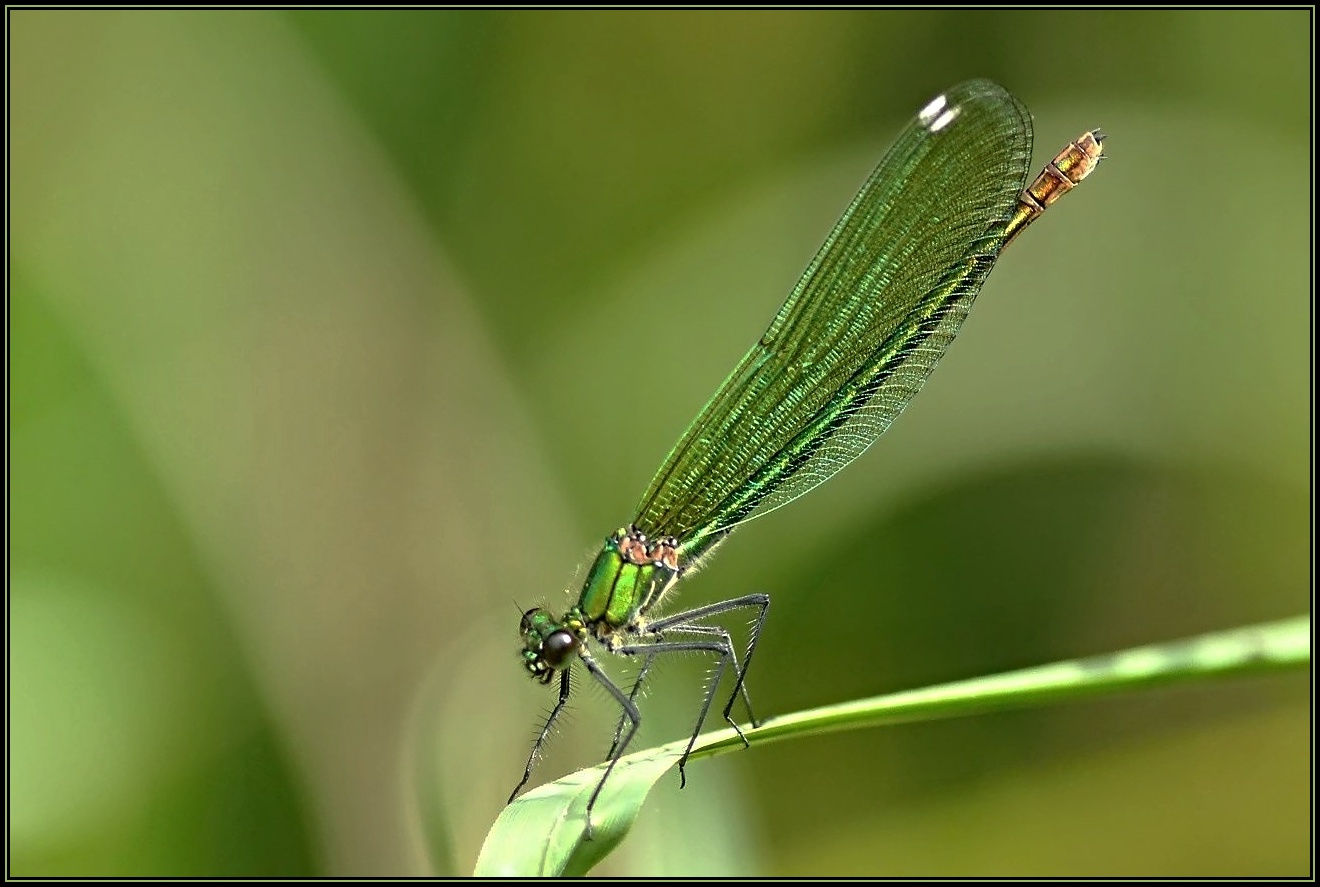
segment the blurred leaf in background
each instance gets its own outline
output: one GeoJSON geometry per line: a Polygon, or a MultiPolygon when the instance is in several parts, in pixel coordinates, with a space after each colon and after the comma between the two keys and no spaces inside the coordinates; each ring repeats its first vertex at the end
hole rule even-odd
{"type": "MultiPolygon", "coordinates": [[[[672,441],[764,325],[900,124],[936,92],[974,75],[1001,81],[1034,111],[1039,164],[1085,127],[1104,126],[1111,158],[1087,187],[1002,260],[939,372],[880,445],[833,483],[743,531],[683,593],[691,603],[762,589],[776,599],[751,686],[765,714],[1292,615],[1310,607],[1310,11],[556,12],[465,11],[105,12],[11,10],[11,871],[17,875],[409,875],[470,872],[482,836],[518,777],[537,717],[553,700],[518,671],[513,605],[560,604],[581,561],[629,513],[672,441]],[[621,379],[648,392],[644,411],[616,394],[621,379]]],[[[1287,677],[783,744],[694,766],[685,792],[665,784],[608,871],[637,874],[1298,875],[1309,868],[1309,687],[1287,677]]],[[[577,705],[544,766],[546,779],[602,757],[613,725],[605,699],[577,705]]],[[[698,672],[658,674],[641,743],[668,741],[686,730],[698,672]]]]}

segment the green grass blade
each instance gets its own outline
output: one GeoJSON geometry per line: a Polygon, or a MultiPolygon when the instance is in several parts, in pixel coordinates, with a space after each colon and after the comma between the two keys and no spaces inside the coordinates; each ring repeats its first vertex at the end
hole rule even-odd
{"type": "MultiPolygon", "coordinates": [[[[865,699],[774,718],[744,734],[752,745],[792,737],[888,724],[968,715],[1170,683],[1300,667],[1310,662],[1311,627],[1309,614],[1295,618],[1101,655],[865,699]]],[[[584,808],[603,771],[603,766],[581,771],[527,793],[505,809],[488,834],[476,867],[477,876],[583,875],[608,854],[627,834],[652,786],[680,757],[686,741],[680,741],[623,757],[601,795],[593,814],[594,838],[586,841],[584,808]]],[[[731,728],[703,736],[691,757],[707,757],[743,746],[735,732],[731,728]]]]}
{"type": "Polygon", "coordinates": [[[629,831],[652,785],[679,761],[686,743],[686,739],[623,757],[602,792],[592,813],[593,836],[589,841],[585,835],[585,811],[588,800],[604,772],[604,766],[583,770],[527,792],[505,808],[488,834],[476,864],[476,877],[583,876],[615,847],[629,831]]]}

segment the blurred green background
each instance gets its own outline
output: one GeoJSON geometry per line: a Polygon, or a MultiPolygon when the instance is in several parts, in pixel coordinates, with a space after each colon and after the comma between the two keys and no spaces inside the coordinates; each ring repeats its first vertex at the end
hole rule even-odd
{"type": "MultiPolygon", "coordinates": [[[[516,606],[563,605],[578,569],[631,510],[671,443],[765,324],[896,130],[935,93],[973,75],[1001,81],[1034,111],[1038,166],[1085,128],[1104,126],[1110,160],[1004,257],[938,373],[884,440],[830,484],[741,532],[684,591],[684,604],[765,589],[775,598],[750,685],[763,715],[1304,613],[1310,602],[1311,11],[1260,12],[11,12],[11,290],[10,843],[12,875],[465,875],[514,782],[553,692],[526,680],[517,663],[516,606]]],[[[784,743],[693,765],[687,790],[663,780],[634,835],[600,871],[618,874],[1123,875],[1306,875],[1310,865],[1310,709],[1306,674],[1179,688],[1043,709],[784,743]]],[[[552,779],[603,756],[615,717],[599,691],[585,690],[535,778],[552,779]]],[[[656,675],[638,748],[683,736],[696,709],[701,661],[656,675]]]]}

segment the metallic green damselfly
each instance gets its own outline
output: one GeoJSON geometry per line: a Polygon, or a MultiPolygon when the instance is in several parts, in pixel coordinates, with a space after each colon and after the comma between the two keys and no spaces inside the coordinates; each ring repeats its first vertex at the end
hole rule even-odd
{"type": "Polygon", "coordinates": [[[657,472],[632,521],[609,537],[591,567],[576,603],[559,619],[540,607],[526,612],[521,621],[523,667],[545,685],[559,676],[559,698],[540,731],[512,800],[527,782],[540,751],[569,698],[571,666],[578,660],[623,709],[606,769],[588,804],[587,821],[601,790],[641,724],[636,695],[655,657],[670,652],[705,652],[717,658],[687,750],[690,754],[727,667],[734,669],[735,685],[722,714],[736,728],[731,709],[741,695],[755,724],[744,680],[771,602],[766,594],[752,594],[653,619],[661,600],[739,525],[786,504],[832,476],[868,448],[914,396],[953,339],[982,284],[1004,248],[1058,198],[1090,173],[1102,157],[1102,134],[1088,131],[1068,146],[1027,186],[1033,134],[1028,110],[1012,95],[990,80],[972,80],[939,95],[918,112],[857,194],[766,331],[706,404],[657,472]],[[594,647],[641,660],[641,668],[628,693],[610,679],[590,651],[594,647]],[[754,620],[746,650],[740,659],[727,630],[711,619],[734,610],[750,611],[754,620]]]}

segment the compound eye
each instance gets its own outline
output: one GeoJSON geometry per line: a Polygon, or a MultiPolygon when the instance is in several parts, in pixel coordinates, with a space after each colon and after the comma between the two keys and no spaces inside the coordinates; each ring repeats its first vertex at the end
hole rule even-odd
{"type": "Polygon", "coordinates": [[[540,650],[541,659],[552,668],[558,670],[564,667],[576,652],[579,645],[579,640],[573,633],[567,630],[562,629],[552,632],[544,641],[540,650]]]}

